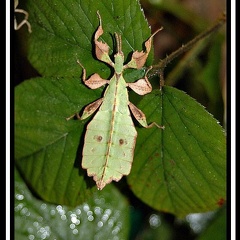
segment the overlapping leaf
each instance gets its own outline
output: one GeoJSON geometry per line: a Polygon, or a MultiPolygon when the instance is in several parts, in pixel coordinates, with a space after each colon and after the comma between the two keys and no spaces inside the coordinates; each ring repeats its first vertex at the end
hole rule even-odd
{"type": "Polygon", "coordinates": [[[81,69],[75,61],[79,60],[87,70],[88,75],[97,72],[103,72],[101,76],[105,78],[109,77],[110,69],[105,67],[104,64],[94,58],[94,51],[93,36],[99,24],[99,20],[97,16],[97,10],[102,17],[103,27],[105,33],[101,38],[108,43],[111,48],[111,54],[115,54],[114,32],[122,35],[123,52],[126,52],[126,56],[137,49],[141,51],[143,42],[150,36],[150,29],[142,12],[138,1],[118,1],[110,0],[97,1],[91,0],[87,1],[67,0],[54,0],[52,1],[42,0],[27,1],[27,6],[30,14],[29,21],[31,22],[33,31],[30,36],[29,49],[29,58],[33,66],[44,76],[73,76],[80,77],[81,69]]]}
{"type": "Polygon", "coordinates": [[[83,106],[101,96],[99,91],[91,91],[84,86],[79,84],[79,79],[74,78],[64,79],[40,78],[26,81],[16,88],[15,93],[15,157],[20,168],[24,176],[36,193],[46,200],[52,202],[66,204],[74,206],[83,201],[89,193],[84,177],[84,171],[80,168],[81,164],[81,148],[83,140],[83,135],[85,127],[84,121],[67,121],[66,118],[77,112],[79,112],[83,106]]]}
{"type": "Polygon", "coordinates": [[[200,104],[183,92],[171,87],[164,86],[161,94],[159,91],[154,91],[143,99],[139,105],[140,107],[152,121],[165,126],[165,130],[147,129],[139,129],[139,133],[135,153],[132,171],[128,177],[128,181],[134,193],[141,199],[149,205],[156,209],[182,216],[192,212],[203,212],[212,210],[218,208],[226,198],[226,139],[225,134],[222,128],[217,122],[200,104]]]}

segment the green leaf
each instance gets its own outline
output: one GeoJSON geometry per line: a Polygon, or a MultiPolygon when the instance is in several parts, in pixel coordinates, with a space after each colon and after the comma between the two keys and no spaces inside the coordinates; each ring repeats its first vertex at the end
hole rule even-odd
{"type": "Polygon", "coordinates": [[[127,178],[130,186],[134,193],[143,201],[152,207],[158,210],[172,213],[180,217],[192,212],[202,212],[214,210],[219,207],[221,201],[226,198],[226,143],[224,130],[218,123],[202,106],[189,96],[181,91],[171,87],[165,86],[162,91],[154,91],[143,99],[138,106],[148,117],[149,122],[156,121],[157,123],[165,126],[165,130],[150,128],[152,129],[139,129],[132,170],[130,174],[127,178]]]}
{"type": "MultiPolygon", "coordinates": [[[[97,72],[104,78],[110,77],[110,68],[96,59],[94,52],[93,36],[99,24],[99,20],[96,14],[98,10],[101,15],[104,32],[102,38],[110,47],[113,55],[116,48],[114,40],[114,33],[116,32],[122,35],[123,52],[126,53],[125,58],[129,58],[128,54],[132,53],[135,50],[142,50],[143,44],[150,35],[150,29],[144,16],[141,10],[139,2],[128,0],[124,1],[106,0],[98,1],[90,0],[86,1],[66,0],[55,0],[51,1],[43,0],[32,0],[27,2],[27,7],[30,15],[29,20],[32,26],[32,34],[30,35],[29,50],[29,59],[32,65],[38,70],[40,74],[47,76],[73,76],[80,77],[81,67],[76,63],[77,58],[87,70],[88,75],[97,72]]],[[[153,58],[153,54],[150,55],[148,66],[153,58]]]]}
{"type": "Polygon", "coordinates": [[[72,120],[67,121],[66,118],[81,110],[83,106],[91,102],[100,97],[101,91],[97,90],[93,91],[79,84],[79,79],[70,78],[66,79],[41,78],[30,80],[24,82],[15,89],[15,158],[18,166],[21,170],[24,177],[38,195],[47,201],[74,206],[84,201],[90,193],[88,181],[84,180],[85,176],[85,172],[81,167],[81,163],[83,140],[83,133],[86,121],[72,120]]]}
{"type": "Polygon", "coordinates": [[[129,230],[129,208],[126,200],[113,185],[105,187],[109,190],[107,191],[96,191],[91,199],[75,208],[70,208],[63,205],[55,205],[44,202],[35,198],[26,186],[19,175],[18,171],[15,170],[15,204],[14,213],[15,217],[14,221],[15,233],[15,239],[21,240],[24,239],[50,239],[67,240],[82,239],[127,239],[129,230]]]}

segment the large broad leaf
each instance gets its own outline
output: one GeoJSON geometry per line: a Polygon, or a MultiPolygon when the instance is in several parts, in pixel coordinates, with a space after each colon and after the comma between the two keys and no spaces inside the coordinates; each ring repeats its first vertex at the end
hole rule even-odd
{"type": "Polygon", "coordinates": [[[128,178],[129,184],[133,191],[139,198],[152,207],[161,211],[170,212],[179,216],[183,216],[192,212],[203,212],[212,210],[221,206],[226,197],[226,141],[225,134],[222,128],[218,123],[200,104],[183,92],[174,88],[165,86],[162,91],[155,91],[145,97],[141,102],[139,106],[151,120],[165,126],[165,130],[157,129],[139,129],[137,142],[132,170],[128,178]]]}
{"type": "Polygon", "coordinates": [[[35,191],[38,194],[44,199],[51,202],[75,206],[85,200],[90,193],[89,186],[85,180],[85,171],[80,167],[81,163],[83,140],[83,135],[85,127],[85,121],[67,121],[66,118],[77,112],[79,112],[83,106],[93,101],[100,96],[101,90],[94,91],[87,88],[79,83],[79,79],[68,78],[68,79],[38,78],[26,81],[17,87],[15,91],[15,157],[24,177],[35,191]]]}
{"type": "MultiPolygon", "coordinates": [[[[27,6],[30,15],[29,20],[32,26],[32,34],[30,35],[29,50],[29,59],[34,67],[38,70],[40,74],[47,76],[73,76],[80,77],[81,69],[77,63],[77,59],[86,67],[88,75],[97,72],[104,78],[109,77],[110,69],[103,63],[97,60],[94,54],[93,36],[99,24],[99,20],[97,16],[97,11],[101,14],[104,33],[101,39],[107,43],[111,49],[110,53],[114,54],[116,50],[116,46],[114,40],[114,33],[116,32],[122,35],[123,52],[125,53],[125,58],[129,58],[129,54],[135,50],[142,50],[143,44],[150,35],[150,29],[142,12],[138,1],[134,1],[128,0],[124,1],[106,0],[99,1],[91,0],[84,1],[70,0],[54,0],[52,1],[42,0],[27,1],[27,6]]],[[[152,59],[152,53],[150,58],[152,59]]]]}
{"type": "Polygon", "coordinates": [[[14,221],[15,233],[15,239],[21,240],[30,239],[56,239],[60,240],[89,239],[127,239],[129,230],[129,211],[128,204],[126,200],[113,185],[107,186],[108,191],[95,192],[92,198],[75,208],[71,208],[63,205],[55,205],[44,202],[34,197],[24,183],[19,175],[18,171],[15,171],[15,202],[14,213],[15,217],[14,221]]]}

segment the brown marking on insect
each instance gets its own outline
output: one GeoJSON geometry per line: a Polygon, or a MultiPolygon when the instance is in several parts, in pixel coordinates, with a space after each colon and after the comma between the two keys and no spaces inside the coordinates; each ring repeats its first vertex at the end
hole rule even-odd
{"type": "Polygon", "coordinates": [[[101,135],[95,135],[94,138],[95,139],[99,142],[101,142],[103,138],[101,135]]]}
{"type": "Polygon", "coordinates": [[[126,139],[119,139],[119,145],[127,144],[127,143],[126,139]]]}
{"type": "Polygon", "coordinates": [[[225,202],[225,199],[221,198],[220,198],[217,203],[220,208],[225,202]]]}
{"type": "Polygon", "coordinates": [[[129,103],[129,108],[130,106],[131,111],[137,120],[141,120],[144,119],[144,115],[142,111],[134,106],[133,104],[129,103]]]}
{"type": "Polygon", "coordinates": [[[87,107],[86,105],[85,109],[87,112],[91,112],[92,110],[97,108],[99,105],[97,101],[96,101],[92,103],[90,103],[87,107]]]}

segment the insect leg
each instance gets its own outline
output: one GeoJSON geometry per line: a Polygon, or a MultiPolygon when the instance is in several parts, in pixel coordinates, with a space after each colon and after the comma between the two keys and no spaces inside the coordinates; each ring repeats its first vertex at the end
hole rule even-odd
{"type": "Polygon", "coordinates": [[[94,113],[99,107],[102,103],[103,102],[103,98],[101,98],[97,100],[92,103],[91,103],[85,107],[85,108],[81,117],[79,118],[82,120],[88,117],[94,113]]]}
{"type": "Polygon", "coordinates": [[[147,73],[152,69],[152,65],[147,71],[145,75],[144,79],[140,79],[133,83],[127,83],[128,86],[134,91],[138,94],[140,95],[144,95],[151,92],[152,91],[152,87],[147,77],[147,73]]]}
{"type": "Polygon", "coordinates": [[[129,63],[124,66],[125,70],[127,68],[132,68],[139,69],[143,67],[145,63],[151,49],[152,41],[154,35],[161,30],[163,29],[161,28],[159,29],[153,33],[145,43],[145,51],[140,51],[142,52],[137,51],[133,52],[132,57],[129,63]]]}
{"type": "Polygon", "coordinates": [[[142,126],[146,128],[150,128],[154,125],[158,127],[159,128],[163,129],[166,127],[162,126],[161,126],[154,122],[148,125],[147,123],[145,114],[133,104],[130,101],[128,105],[133,115],[136,119],[142,126]]]}
{"type": "Polygon", "coordinates": [[[103,41],[98,41],[99,37],[104,33],[102,26],[102,22],[101,17],[99,13],[99,11],[97,11],[97,13],[99,20],[99,26],[95,34],[94,38],[95,48],[96,46],[95,51],[96,57],[101,61],[108,63],[109,65],[113,67],[114,65],[114,64],[110,58],[109,55],[109,48],[108,44],[101,42],[103,41]]]}
{"type": "Polygon", "coordinates": [[[106,80],[102,78],[96,73],[92,75],[89,79],[86,79],[86,70],[80,62],[78,59],[77,62],[82,68],[83,70],[83,76],[82,78],[85,85],[92,89],[96,89],[104,85],[109,83],[109,80],[106,80]]]}
{"type": "Polygon", "coordinates": [[[81,117],[80,117],[79,113],[76,113],[65,119],[67,120],[67,121],[75,117],[77,117],[77,119],[81,120],[85,119],[94,113],[99,107],[102,103],[103,102],[103,98],[101,98],[93,102],[86,106],[81,117]]]}

